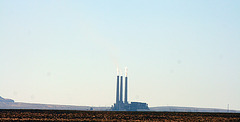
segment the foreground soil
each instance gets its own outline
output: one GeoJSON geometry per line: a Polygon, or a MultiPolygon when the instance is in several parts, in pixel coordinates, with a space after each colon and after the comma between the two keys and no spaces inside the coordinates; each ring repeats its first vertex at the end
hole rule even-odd
{"type": "Polygon", "coordinates": [[[7,110],[1,109],[0,112],[0,121],[15,121],[13,120],[20,121],[240,121],[240,113],[211,113],[179,112],[124,112],[102,111],[85,111],[63,110],[7,110]]]}

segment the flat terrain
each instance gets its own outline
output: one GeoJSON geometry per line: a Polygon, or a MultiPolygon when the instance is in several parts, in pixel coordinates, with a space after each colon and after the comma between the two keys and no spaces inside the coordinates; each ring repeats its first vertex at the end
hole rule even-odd
{"type": "Polygon", "coordinates": [[[18,120],[29,121],[240,121],[240,113],[210,113],[178,112],[123,112],[101,111],[85,111],[63,110],[24,110],[16,109],[14,110],[0,109],[0,121],[4,121],[8,120],[11,121],[15,120],[20,121],[18,120]]]}

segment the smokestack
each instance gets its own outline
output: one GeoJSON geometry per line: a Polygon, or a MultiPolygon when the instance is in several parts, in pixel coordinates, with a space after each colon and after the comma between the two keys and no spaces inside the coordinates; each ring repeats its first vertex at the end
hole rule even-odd
{"type": "Polygon", "coordinates": [[[124,103],[127,104],[128,104],[127,97],[128,93],[127,92],[128,90],[127,83],[128,85],[127,78],[128,80],[127,75],[127,67],[125,67],[125,98],[124,103]]]}
{"type": "Polygon", "coordinates": [[[118,105],[119,101],[119,74],[117,74],[117,82],[116,95],[116,105],[118,105]]]}
{"type": "Polygon", "coordinates": [[[123,103],[123,78],[122,73],[121,71],[120,84],[120,103],[123,103]]]}

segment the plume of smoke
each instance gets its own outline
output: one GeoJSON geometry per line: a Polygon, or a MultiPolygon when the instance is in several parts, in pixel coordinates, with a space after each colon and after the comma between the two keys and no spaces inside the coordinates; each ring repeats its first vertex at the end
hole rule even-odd
{"type": "Polygon", "coordinates": [[[125,67],[125,77],[127,77],[128,73],[128,69],[129,68],[125,67]]]}
{"type": "Polygon", "coordinates": [[[119,75],[119,68],[117,66],[117,75],[119,75]]]}
{"type": "Polygon", "coordinates": [[[120,75],[123,76],[122,70],[120,70],[120,75]]]}

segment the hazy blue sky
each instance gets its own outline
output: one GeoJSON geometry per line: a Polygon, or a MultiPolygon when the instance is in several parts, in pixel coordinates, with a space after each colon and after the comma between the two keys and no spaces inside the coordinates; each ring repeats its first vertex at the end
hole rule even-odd
{"type": "Polygon", "coordinates": [[[118,1],[106,0],[64,1],[16,1],[0,0],[0,96],[13,99],[18,102],[44,103],[74,105],[109,106],[115,102],[116,70],[117,65],[123,70],[126,65],[129,71],[129,101],[141,101],[146,102],[151,106],[163,106],[167,105],[220,108],[227,108],[227,104],[230,104],[230,108],[240,110],[240,6],[240,0],[201,0],[197,1],[181,0],[162,1],[158,0],[132,0],[118,1]]]}

